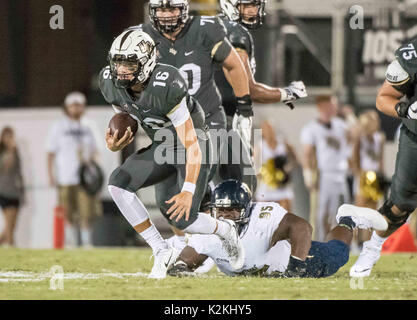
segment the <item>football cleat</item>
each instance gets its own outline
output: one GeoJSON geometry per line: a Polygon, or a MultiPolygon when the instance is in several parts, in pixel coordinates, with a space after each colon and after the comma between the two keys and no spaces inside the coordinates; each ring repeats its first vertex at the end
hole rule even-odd
{"type": "Polygon", "coordinates": [[[155,260],[154,265],[151,271],[147,278],[157,279],[161,279],[166,278],[167,272],[170,266],[174,264],[180,254],[180,251],[172,247],[167,248],[169,249],[161,249],[157,251],[154,255],[155,260]]]}
{"type": "Polygon", "coordinates": [[[243,266],[245,258],[245,253],[243,245],[240,239],[238,231],[235,223],[231,220],[225,219],[223,221],[229,224],[230,228],[228,233],[225,238],[221,237],[220,238],[222,242],[223,246],[227,253],[229,257],[229,262],[232,268],[236,270],[241,269],[243,266]]]}
{"type": "Polygon", "coordinates": [[[373,267],[379,259],[381,250],[382,249],[382,245],[379,247],[369,241],[364,242],[362,251],[359,256],[358,260],[355,263],[350,269],[350,277],[366,277],[370,276],[373,267]]]}
{"type": "Polygon", "coordinates": [[[351,217],[357,228],[362,229],[372,229],[380,231],[384,231],[388,229],[388,224],[385,218],[377,211],[373,209],[360,207],[348,204],[344,204],[339,207],[336,219],[338,223],[342,217],[351,217]]]}

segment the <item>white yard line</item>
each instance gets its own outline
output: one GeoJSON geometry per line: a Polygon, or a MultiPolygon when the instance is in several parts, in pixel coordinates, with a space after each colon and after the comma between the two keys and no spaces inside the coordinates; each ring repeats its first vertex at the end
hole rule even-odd
{"type": "Polygon", "coordinates": [[[82,279],[80,280],[96,279],[107,278],[105,277],[120,278],[143,277],[147,277],[149,274],[140,272],[136,273],[120,273],[114,272],[92,273],[79,273],[63,272],[63,278],[60,274],[47,272],[38,273],[21,271],[0,271],[0,282],[31,282],[42,281],[50,279],[53,277],[59,277],[65,280],[75,280],[82,279]]]}

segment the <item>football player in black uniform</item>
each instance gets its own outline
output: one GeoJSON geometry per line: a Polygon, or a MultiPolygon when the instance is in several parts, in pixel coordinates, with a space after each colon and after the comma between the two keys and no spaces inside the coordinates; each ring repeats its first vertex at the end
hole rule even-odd
{"type": "MultiPolygon", "coordinates": [[[[179,70],[171,66],[156,63],[156,53],[154,40],[146,33],[136,30],[129,30],[124,32],[115,39],[109,53],[110,65],[102,70],[99,77],[99,86],[106,101],[112,105],[116,112],[125,112],[138,121],[152,141],[151,145],[136,152],[111,174],[108,189],[113,199],[124,216],[132,226],[146,241],[154,251],[155,263],[150,275],[151,278],[164,278],[168,267],[175,261],[179,251],[169,246],[150,221],[148,212],[136,194],[137,190],[155,184],[158,206],[171,225],[188,233],[215,234],[220,236],[237,269],[243,264],[244,254],[234,223],[230,221],[220,221],[198,211],[207,186],[210,167],[210,152],[211,142],[205,125],[203,109],[187,92],[187,85],[179,70]]],[[[118,139],[118,130],[112,133],[108,130],[106,137],[107,148],[112,151],[121,150],[133,140],[133,135],[129,127],[122,138],[118,139]]]]}
{"type": "Polygon", "coordinates": [[[406,222],[411,213],[417,208],[417,102],[417,40],[415,39],[406,43],[395,51],[395,59],[387,68],[385,81],[379,90],[376,102],[376,106],[378,110],[388,115],[402,120],[398,152],[396,158],[395,172],[392,178],[391,192],[388,199],[378,211],[385,216],[389,224],[388,230],[383,232],[373,232],[370,240],[365,242],[361,253],[357,261],[350,269],[350,275],[354,277],[365,277],[369,276],[374,265],[379,259],[382,246],[386,239],[406,222]]]}
{"type": "MultiPolygon", "coordinates": [[[[226,31],[223,24],[217,17],[201,16],[189,16],[189,5],[188,0],[150,0],[149,5],[150,22],[129,28],[131,30],[139,29],[148,33],[158,44],[158,61],[178,68],[188,83],[188,93],[196,99],[203,108],[206,118],[206,123],[210,129],[211,140],[213,144],[213,164],[209,180],[213,180],[214,185],[222,180],[218,173],[217,168],[217,163],[238,163],[248,169],[245,177],[249,179],[248,184],[253,185],[250,181],[256,181],[255,173],[252,167],[252,162],[250,156],[244,148],[238,133],[234,131],[226,132],[226,118],[222,104],[221,97],[215,84],[214,73],[217,63],[221,64],[230,73],[230,81],[237,99],[237,113],[248,122],[253,115],[252,104],[249,94],[249,86],[246,73],[237,53],[226,38],[226,31]],[[232,157],[226,150],[228,140],[232,141],[233,149],[232,157]]],[[[180,232],[175,233],[181,237],[180,232]]]]}
{"type": "MultiPolygon", "coordinates": [[[[265,8],[266,0],[220,0],[220,4],[223,14],[220,16],[227,30],[227,37],[238,53],[245,67],[249,80],[250,94],[252,101],[260,103],[271,103],[282,102],[293,108],[292,102],[300,98],[308,97],[303,81],[298,81],[292,82],[288,87],[284,88],[271,87],[256,81],[254,77],[256,71],[255,48],[253,39],[248,29],[255,29],[262,26],[265,15],[265,8]]],[[[229,80],[230,76],[227,70],[220,65],[216,71],[215,75],[216,83],[222,95],[222,105],[224,106],[227,117],[228,129],[233,128],[239,131],[245,142],[247,147],[250,148],[251,127],[251,123],[243,121],[236,114],[236,109],[238,100],[229,84],[229,80]]],[[[242,167],[235,166],[227,171],[222,168],[219,171],[230,175],[223,178],[240,179],[242,167]]]]}
{"type": "MultiPolygon", "coordinates": [[[[249,94],[249,86],[246,73],[237,53],[226,38],[226,31],[223,24],[217,17],[201,16],[189,16],[189,7],[188,0],[150,0],[149,4],[150,22],[133,28],[141,29],[150,34],[158,43],[158,61],[175,66],[181,71],[188,84],[190,94],[198,100],[206,115],[206,123],[211,130],[215,165],[213,167],[212,176],[219,161],[223,163],[242,162],[244,166],[252,167],[250,156],[242,159],[240,154],[238,158],[237,153],[245,153],[239,149],[240,137],[233,133],[228,133],[234,143],[234,157],[227,158],[227,154],[222,148],[227,142],[226,131],[218,131],[226,128],[226,117],[222,105],[222,101],[215,83],[214,72],[217,64],[221,64],[230,74],[230,82],[237,97],[237,112],[242,118],[249,119],[253,116],[252,105],[249,94]]],[[[220,178],[215,176],[214,183],[220,182],[220,178]]],[[[254,170],[251,170],[252,175],[254,179],[254,170]]]]}

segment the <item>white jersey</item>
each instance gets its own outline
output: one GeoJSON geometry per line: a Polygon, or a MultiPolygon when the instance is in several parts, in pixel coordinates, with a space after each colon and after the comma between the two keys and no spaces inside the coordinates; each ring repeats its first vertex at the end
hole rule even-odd
{"type": "Polygon", "coordinates": [[[371,141],[366,137],[361,137],[360,144],[360,164],[361,170],[366,171],[380,171],[380,161],[382,153],[383,136],[381,132],[375,132],[373,135],[373,140],[371,141]]]}
{"type": "Polygon", "coordinates": [[[313,145],[316,149],[316,153],[318,168],[321,174],[330,174],[342,176],[346,175],[348,170],[348,159],[351,155],[352,149],[347,140],[347,124],[341,119],[336,117],[332,118],[330,128],[321,123],[317,120],[313,120],[304,127],[301,132],[301,143],[305,145],[313,145]]]}
{"type": "Polygon", "coordinates": [[[287,211],[276,203],[272,202],[258,202],[253,204],[252,211],[249,222],[241,233],[241,240],[245,250],[245,261],[243,266],[240,270],[235,270],[230,266],[228,254],[223,247],[220,238],[216,235],[206,235],[194,234],[188,237],[188,246],[193,248],[200,254],[206,255],[213,259],[221,271],[228,275],[249,274],[253,274],[262,270],[268,273],[275,271],[284,272],[288,265],[291,252],[291,247],[288,241],[285,240],[277,242],[274,247],[270,248],[270,245],[273,235],[287,211]]]}
{"type": "MultiPolygon", "coordinates": [[[[291,188],[288,184],[280,188],[274,188],[268,185],[262,180],[261,180],[257,189],[256,196],[257,201],[279,201],[285,199],[293,199],[293,193],[291,188]]],[[[287,149],[285,143],[278,142],[275,148],[270,148],[266,141],[262,139],[262,166],[269,160],[274,158],[278,156],[287,156],[287,149]]]]}

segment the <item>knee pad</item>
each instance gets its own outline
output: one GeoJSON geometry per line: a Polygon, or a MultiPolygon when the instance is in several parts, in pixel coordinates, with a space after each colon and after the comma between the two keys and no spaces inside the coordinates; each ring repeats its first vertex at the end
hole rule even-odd
{"type": "Polygon", "coordinates": [[[407,220],[412,211],[405,211],[405,214],[400,216],[396,215],[392,212],[392,208],[394,205],[393,201],[388,200],[386,201],[385,201],[383,205],[378,211],[384,216],[388,218],[390,222],[389,225],[393,226],[398,228],[404,224],[407,220]]]}
{"type": "Polygon", "coordinates": [[[119,167],[120,168],[115,169],[111,175],[109,179],[109,183],[107,184],[111,185],[127,190],[131,180],[131,178],[130,174],[126,172],[126,171],[119,167]]]}

